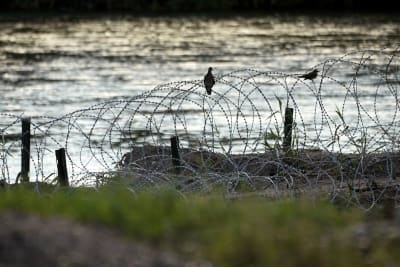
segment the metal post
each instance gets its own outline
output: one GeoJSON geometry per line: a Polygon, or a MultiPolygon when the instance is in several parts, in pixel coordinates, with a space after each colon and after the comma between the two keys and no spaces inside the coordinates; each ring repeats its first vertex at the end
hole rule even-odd
{"type": "Polygon", "coordinates": [[[27,118],[22,118],[21,123],[22,121],[21,143],[22,141],[21,150],[21,181],[24,182],[29,182],[30,160],[30,143],[31,131],[30,133],[31,127],[31,118],[29,117],[25,117],[27,118]]]}
{"type": "Polygon", "coordinates": [[[286,150],[286,151],[291,149],[292,143],[292,137],[293,119],[293,108],[286,108],[285,111],[284,131],[283,149],[286,150]]]}
{"type": "Polygon", "coordinates": [[[69,186],[68,176],[67,169],[66,158],[65,153],[65,149],[63,148],[61,148],[55,151],[55,152],[57,164],[58,176],[58,181],[61,187],[62,186],[69,186]]]}
{"type": "Polygon", "coordinates": [[[178,136],[174,136],[170,138],[171,143],[171,147],[172,163],[175,168],[176,173],[177,172],[180,172],[181,166],[181,161],[179,153],[179,140],[178,136]]]}

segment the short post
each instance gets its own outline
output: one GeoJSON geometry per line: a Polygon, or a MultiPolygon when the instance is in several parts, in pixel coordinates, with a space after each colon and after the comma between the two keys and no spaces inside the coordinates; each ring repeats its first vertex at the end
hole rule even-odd
{"type": "Polygon", "coordinates": [[[30,160],[30,151],[31,123],[31,119],[30,117],[26,117],[21,120],[22,124],[21,139],[22,144],[21,147],[21,171],[20,173],[22,182],[29,182],[30,160]]]}
{"type": "Polygon", "coordinates": [[[285,111],[284,131],[283,149],[286,151],[290,150],[291,148],[292,142],[292,138],[293,120],[293,108],[286,108],[285,111]]]}
{"type": "Polygon", "coordinates": [[[61,148],[55,151],[57,165],[58,175],[58,181],[60,185],[60,186],[64,186],[68,187],[69,185],[67,169],[66,158],[65,153],[65,149],[63,148],[61,148]]]}
{"type": "Polygon", "coordinates": [[[396,165],[395,167],[393,160],[394,162],[393,154],[392,154],[386,159],[387,167],[389,174],[391,180],[395,180],[397,175],[396,165]]]}
{"type": "Polygon", "coordinates": [[[172,163],[175,168],[176,173],[177,172],[180,172],[181,168],[181,161],[179,153],[179,140],[178,136],[174,136],[170,138],[171,146],[172,163]]]}

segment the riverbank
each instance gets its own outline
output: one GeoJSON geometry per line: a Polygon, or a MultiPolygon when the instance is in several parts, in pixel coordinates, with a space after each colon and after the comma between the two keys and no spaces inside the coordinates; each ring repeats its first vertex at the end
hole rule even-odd
{"type": "MultiPolygon", "coordinates": [[[[125,184],[134,188],[139,188],[145,184],[151,187],[164,186],[168,185],[184,192],[223,192],[229,196],[238,196],[252,194],[274,199],[291,196],[298,196],[331,197],[333,201],[345,202],[349,205],[369,207],[379,202],[396,202],[399,188],[398,176],[400,172],[400,154],[396,152],[388,153],[343,153],[314,149],[302,149],[285,151],[279,149],[256,153],[240,154],[227,154],[214,152],[207,150],[197,150],[181,148],[178,161],[172,159],[170,146],[148,146],[132,147],[131,152],[124,154],[118,166],[115,176],[120,177],[117,181],[125,184]]],[[[105,182],[113,182],[113,176],[105,182]]]]}

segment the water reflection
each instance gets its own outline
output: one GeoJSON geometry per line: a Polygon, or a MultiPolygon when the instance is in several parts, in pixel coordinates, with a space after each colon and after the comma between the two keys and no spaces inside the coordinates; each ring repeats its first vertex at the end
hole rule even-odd
{"type": "Polygon", "coordinates": [[[199,79],[210,65],[214,67],[217,74],[226,73],[236,69],[249,68],[301,73],[329,57],[336,56],[359,49],[381,48],[389,44],[400,42],[400,19],[392,17],[364,16],[335,17],[279,16],[256,17],[206,18],[208,17],[152,18],[117,17],[93,19],[36,19],[16,23],[3,18],[0,24],[0,85],[3,96],[0,106],[2,112],[16,111],[8,103],[16,101],[24,107],[23,112],[27,114],[58,114],[112,98],[127,97],[154,87],[159,84],[171,81],[199,79]],[[59,106],[64,107],[61,113],[59,106]]]}

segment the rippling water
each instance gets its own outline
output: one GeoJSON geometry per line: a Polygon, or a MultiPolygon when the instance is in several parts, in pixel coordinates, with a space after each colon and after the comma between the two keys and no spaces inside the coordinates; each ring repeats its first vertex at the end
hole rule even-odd
{"type": "MultiPolygon", "coordinates": [[[[0,113],[29,116],[38,121],[43,116],[59,116],[110,100],[126,99],[150,90],[163,83],[185,80],[201,80],[209,66],[213,66],[215,75],[220,76],[235,70],[249,68],[267,72],[275,72],[293,75],[307,71],[330,58],[336,58],[354,51],[368,49],[382,49],[400,44],[400,18],[380,15],[349,15],[343,16],[286,16],[282,15],[219,17],[147,17],[137,18],[128,16],[94,17],[26,18],[18,20],[4,16],[0,18],[0,113]]],[[[299,105],[309,108],[308,116],[302,118],[304,125],[313,125],[316,119],[312,107],[307,107],[307,103],[315,103],[315,94],[300,94],[296,96],[299,105]]],[[[376,97],[365,104],[364,108],[376,109],[377,84],[368,77],[362,82],[367,85],[361,93],[365,100],[370,94],[376,97]]],[[[323,94],[326,107],[334,111],[335,103],[341,103],[340,95],[328,88],[323,94]]],[[[75,144],[78,151],[83,142],[78,138],[71,141],[69,151],[73,151],[75,144]]],[[[272,91],[266,95],[272,98],[280,92],[272,91]]],[[[91,126],[94,122],[87,118],[87,126],[91,126]]],[[[18,160],[14,163],[7,163],[11,166],[18,166],[18,160]]],[[[357,118],[358,113],[349,114],[357,118]]],[[[345,73],[338,77],[346,77],[345,73]]],[[[195,122],[198,115],[193,116],[195,122]]]]}
{"type": "Polygon", "coordinates": [[[214,18],[206,17],[181,17],[177,18],[163,17],[140,18],[128,17],[74,18],[35,18],[16,21],[0,17],[0,89],[1,93],[0,112],[4,112],[34,116],[49,115],[60,115],[110,99],[125,98],[150,89],[159,84],[171,81],[201,79],[209,66],[214,66],[216,75],[244,68],[252,68],[265,71],[281,71],[287,73],[301,73],[316,64],[327,59],[360,49],[378,49],[400,42],[400,18],[381,16],[358,16],[351,15],[338,17],[274,16],[214,18]]]}

